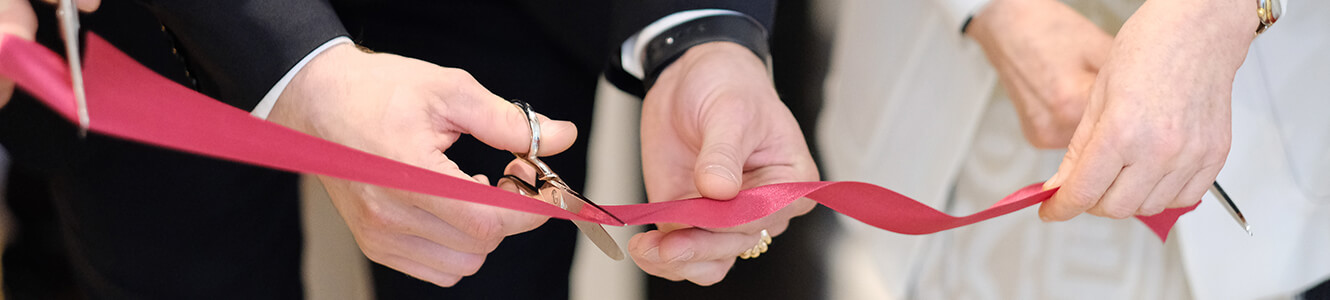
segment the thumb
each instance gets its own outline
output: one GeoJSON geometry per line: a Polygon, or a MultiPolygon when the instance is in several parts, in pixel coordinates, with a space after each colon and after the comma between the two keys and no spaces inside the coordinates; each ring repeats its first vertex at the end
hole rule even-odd
{"type": "Polygon", "coordinates": [[[92,12],[97,10],[101,4],[101,0],[76,0],[76,5],[80,11],[87,12],[92,12]]]}
{"type": "MultiPolygon", "coordinates": [[[[484,143],[494,148],[517,153],[524,153],[530,150],[532,139],[532,129],[524,111],[510,102],[492,95],[483,100],[462,108],[464,112],[457,115],[456,119],[452,120],[454,124],[484,143]]],[[[545,156],[559,153],[571,147],[577,136],[576,125],[567,121],[555,121],[537,113],[540,135],[538,155],[545,156]]]]}
{"type": "Polygon", "coordinates": [[[3,108],[9,101],[12,96],[14,88],[14,82],[8,80],[0,77],[0,108],[3,108]]]}
{"type": "Polygon", "coordinates": [[[744,146],[744,127],[732,119],[723,119],[703,127],[702,145],[698,155],[694,171],[694,183],[702,196],[715,199],[730,199],[736,196],[742,187],[743,164],[752,152],[752,148],[744,146]]]}
{"type": "MultiPolygon", "coordinates": [[[[28,1],[22,0],[0,0],[0,36],[7,35],[14,35],[20,38],[28,40],[33,40],[37,25],[36,17],[28,1]]],[[[9,102],[14,89],[14,82],[6,78],[0,77],[0,108],[9,102]]]]}
{"type": "Polygon", "coordinates": [[[0,0],[0,34],[11,34],[27,40],[32,40],[36,31],[37,26],[37,22],[35,14],[28,1],[18,0],[0,0]]]}
{"type": "MultiPolygon", "coordinates": [[[[101,0],[75,0],[76,7],[81,11],[86,13],[96,11],[99,7],[101,3],[101,0]]],[[[45,2],[52,4],[57,4],[58,0],[42,0],[45,2]]],[[[8,0],[0,0],[1,1],[10,1],[8,0]]]]}

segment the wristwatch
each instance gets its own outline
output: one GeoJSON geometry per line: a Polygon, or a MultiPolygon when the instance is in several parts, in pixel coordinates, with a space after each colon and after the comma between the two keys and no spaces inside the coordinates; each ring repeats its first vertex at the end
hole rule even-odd
{"type": "Polygon", "coordinates": [[[1257,13],[1260,22],[1255,32],[1256,36],[1264,32],[1278,20],[1282,14],[1282,7],[1280,1],[1282,0],[1256,0],[1258,3],[1258,8],[1257,13]]]}

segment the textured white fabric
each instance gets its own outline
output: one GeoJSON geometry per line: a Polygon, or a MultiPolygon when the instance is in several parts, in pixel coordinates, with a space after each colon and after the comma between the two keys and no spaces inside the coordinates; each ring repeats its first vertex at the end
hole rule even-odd
{"type": "MultiPolygon", "coordinates": [[[[958,27],[945,22],[947,15],[931,1],[877,0],[843,1],[826,89],[827,93],[818,129],[822,163],[829,179],[863,181],[887,187],[941,209],[984,106],[997,78],[988,66],[978,46],[957,33],[958,27]]],[[[833,247],[832,297],[838,299],[902,299],[918,265],[912,263],[933,236],[910,236],[888,233],[853,220],[844,219],[844,239],[833,247]]]]}
{"type": "MultiPolygon", "coordinates": [[[[1149,229],[1137,222],[1094,217],[1079,217],[1067,222],[1044,224],[1038,217],[1037,209],[1031,208],[973,225],[939,233],[929,250],[919,256],[921,266],[911,299],[1183,299],[1187,296],[1185,277],[1178,256],[1168,257],[1168,252],[1149,229]]],[[[1029,145],[1022,135],[1017,114],[1003,92],[998,89],[988,104],[955,182],[947,210],[954,214],[969,214],[986,208],[1016,188],[1045,180],[1056,170],[1065,152],[1061,150],[1038,150],[1029,145]]]]}
{"type": "MultiPolygon", "coordinates": [[[[833,247],[833,297],[837,299],[1254,299],[1287,297],[1330,275],[1330,179],[1330,111],[1330,27],[1330,19],[1309,17],[1330,15],[1330,1],[1299,5],[1267,33],[1258,38],[1236,80],[1233,103],[1233,149],[1220,179],[1250,220],[1257,236],[1248,238],[1210,196],[1197,211],[1182,218],[1169,243],[1161,246],[1139,223],[1083,216],[1066,223],[1043,224],[1033,209],[940,234],[909,237],[846,221],[847,231],[833,247]]],[[[918,1],[846,0],[843,7],[818,135],[828,179],[865,181],[889,187],[953,214],[969,214],[1026,184],[1044,180],[1055,171],[1061,153],[1030,149],[1022,139],[1014,111],[994,88],[996,78],[976,44],[963,40],[950,21],[955,11],[918,1]]],[[[1112,33],[1142,0],[1066,0],[1112,33]]]]}

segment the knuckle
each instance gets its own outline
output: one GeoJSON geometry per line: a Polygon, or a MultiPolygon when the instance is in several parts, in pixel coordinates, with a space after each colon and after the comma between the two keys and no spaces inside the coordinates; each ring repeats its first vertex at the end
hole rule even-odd
{"type": "Polygon", "coordinates": [[[458,264],[460,275],[465,276],[470,276],[476,274],[480,270],[483,265],[485,261],[485,255],[475,255],[473,256],[468,256],[462,259],[458,264]]]}
{"type": "Polygon", "coordinates": [[[496,218],[491,217],[490,214],[479,213],[465,214],[470,217],[455,225],[460,230],[468,236],[477,240],[497,244],[505,236],[502,221],[496,218]]]}
{"type": "Polygon", "coordinates": [[[1091,192],[1083,189],[1071,189],[1073,190],[1068,190],[1069,196],[1065,202],[1070,207],[1082,211],[1092,207],[1098,201],[1098,197],[1091,192]]]}
{"type": "Polygon", "coordinates": [[[651,274],[669,280],[673,282],[680,282],[685,280],[685,278],[676,274],[671,273],[665,274],[667,273],[660,273],[656,274],[651,274]]]}
{"type": "Polygon", "coordinates": [[[1222,168],[1226,161],[1231,148],[1228,144],[1218,146],[1211,146],[1201,150],[1206,152],[1200,157],[1202,168],[1216,168],[1214,169],[1222,168]]]}
{"type": "Polygon", "coordinates": [[[1190,154],[1187,145],[1187,138],[1169,138],[1160,138],[1150,139],[1146,142],[1149,153],[1154,153],[1159,157],[1179,157],[1190,154]]]}
{"type": "Polygon", "coordinates": [[[701,286],[710,286],[718,283],[723,280],[725,276],[725,272],[719,272],[719,274],[705,274],[696,278],[690,278],[689,281],[701,286]]]}
{"type": "Polygon", "coordinates": [[[1083,99],[1073,98],[1063,100],[1064,103],[1062,103],[1053,107],[1053,116],[1055,123],[1061,126],[1061,130],[1070,127],[1074,128],[1078,124],[1084,113],[1083,99]]]}
{"type": "Polygon", "coordinates": [[[502,241],[502,239],[493,239],[491,240],[479,240],[472,243],[468,243],[469,247],[466,252],[475,253],[489,253],[495,251],[502,241]]]}
{"type": "Polygon", "coordinates": [[[739,156],[740,148],[730,141],[719,141],[709,145],[705,151],[711,153],[709,158],[712,163],[717,163],[727,165],[742,165],[739,156]]]}
{"type": "Polygon", "coordinates": [[[1138,208],[1128,204],[1124,204],[1126,201],[1116,201],[1114,202],[1106,203],[1102,209],[1103,216],[1114,219],[1125,219],[1134,215],[1138,208]]]}
{"type": "Polygon", "coordinates": [[[463,69],[458,68],[454,68],[438,67],[439,77],[449,81],[454,81],[463,83],[468,82],[472,82],[476,81],[473,76],[467,71],[463,69]]]}
{"type": "Polygon", "coordinates": [[[363,226],[374,229],[388,229],[397,228],[401,222],[400,218],[388,208],[381,204],[372,201],[368,201],[363,207],[363,211],[358,219],[363,226]]]}
{"type": "Polygon", "coordinates": [[[1149,216],[1155,215],[1160,213],[1164,210],[1164,206],[1158,205],[1148,204],[1142,206],[1136,213],[1136,215],[1149,216]]]}
{"type": "Polygon", "coordinates": [[[441,287],[451,287],[457,284],[461,280],[462,276],[455,275],[449,274],[444,274],[446,275],[441,275],[436,278],[431,279],[427,280],[432,283],[441,287]]]}
{"type": "Polygon", "coordinates": [[[1201,199],[1200,195],[1195,197],[1187,198],[1178,198],[1173,201],[1169,203],[1164,207],[1168,208],[1174,208],[1187,207],[1197,204],[1201,199]]]}
{"type": "Polygon", "coordinates": [[[375,263],[385,264],[384,259],[387,257],[386,254],[376,249],[368,247],[361,245],[360,249],[365,256],[372,261],[377,262],[375,263]]]}

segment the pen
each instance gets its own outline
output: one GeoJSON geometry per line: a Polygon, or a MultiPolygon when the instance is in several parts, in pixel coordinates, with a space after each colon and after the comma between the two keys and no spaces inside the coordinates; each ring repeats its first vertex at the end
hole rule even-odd
{"type": "Polygon", "coordinates": [[[1222,201],[1222,203],[1237,223],[1250,235],[1252,235],[1250,227],[1242,213],[1217,181],[1215,181],[1210,189],[1210,191],[1214,196],[1222,201]]]}

